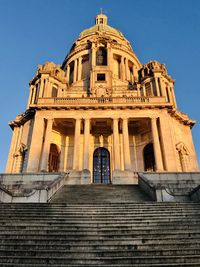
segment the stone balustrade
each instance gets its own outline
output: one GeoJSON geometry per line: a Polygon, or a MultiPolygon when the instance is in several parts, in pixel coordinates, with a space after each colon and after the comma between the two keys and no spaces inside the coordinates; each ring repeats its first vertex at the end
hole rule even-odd
{"type": "Polygon", "coordinates": [[[39,98],[38,101],[37,105],[41,106],[52,105],[52,106],[57,105],[86,105],[105,104],[123,104],[128,105],[133,104],[147,104],[160,105],[166,103],[165,98],[163,97],[136,97],[128,96],[126,97],[67,97],[47,98],[39,98]]]}

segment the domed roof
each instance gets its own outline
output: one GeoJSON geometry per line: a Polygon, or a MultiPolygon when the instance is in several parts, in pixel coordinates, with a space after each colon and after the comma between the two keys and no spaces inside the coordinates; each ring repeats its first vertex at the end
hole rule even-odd
{"type": "Polygon", "coordinates": [[[81,38],[96,32],[98,31],[103,32],[107,32],[120,37],[123,37],[123,34],[118,30],[108,25],[107,22],[108,20],[106,15],[104,14],[100,14],[98,15],[97,15],[95,20],[96,24],[93,26],[87,29],[86,29],[80,33],[80,38],[81,38]]]}

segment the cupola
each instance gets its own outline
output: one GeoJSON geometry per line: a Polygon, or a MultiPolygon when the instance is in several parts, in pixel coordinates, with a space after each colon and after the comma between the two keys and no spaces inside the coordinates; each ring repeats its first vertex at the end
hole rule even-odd
{"type": "Polygon", "coordinates": [[[106,25],[107,25],[107,23],[108,19],[106,15],[102,14],[98,14],[96,17],[95,21],[96,25],[103,25],[101,24],[106,25]]]}

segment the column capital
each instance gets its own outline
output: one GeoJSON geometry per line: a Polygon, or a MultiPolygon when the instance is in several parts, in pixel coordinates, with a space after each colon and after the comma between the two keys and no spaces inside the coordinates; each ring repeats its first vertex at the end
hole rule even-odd
{"type": "Polygon", "coordinates": [[[149,118],[152,120],[153,122],[153,120],[157,120],[159,118],[155,116],[154,118],[154,116],[149,118]]]}
{"type": "Polygon", "coordinates": [[[129,118],[125,117],[121,117],[122,120],[125,121],[129,121],[129,118]]]}

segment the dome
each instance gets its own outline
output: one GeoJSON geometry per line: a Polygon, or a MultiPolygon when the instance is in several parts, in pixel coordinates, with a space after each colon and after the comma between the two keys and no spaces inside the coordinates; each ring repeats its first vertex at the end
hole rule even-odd
{"type": "Polygon", "coordinates": [[[118,30],[112,27],[107,24],[108,19],[106,15],[104,14],[100,14],[96,16],[95,21],[96,24],[93,26],[89,28],[84,30],[81,32],[79,37],[82,38],[88,35],[90,35],[96,32],[107,32],[111,34],[115,35],[119,37],[123,37],[123,34],[118,30]]]}

